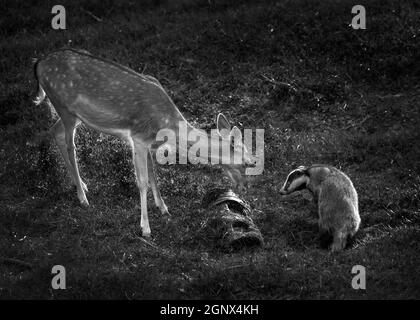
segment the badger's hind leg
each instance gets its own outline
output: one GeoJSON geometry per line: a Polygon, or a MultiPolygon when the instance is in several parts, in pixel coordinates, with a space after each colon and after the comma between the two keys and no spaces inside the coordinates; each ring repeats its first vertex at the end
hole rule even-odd
{"type": "Polygon", "coordinates": [[[331,247],[331,252],[336,252],[341,251],[346,247],[347,239],[348,234],[342,230],[335,230],[333,233],[333,241],[331,247]]]}
{"type": "Polygon", "coordinates": [[[323,249],[328,249],[331,245],[333,241],[333,237],[332,232],[328,229],[326,229],[320,228],[319,235],[319,239],[320,247],[323,249]]]}

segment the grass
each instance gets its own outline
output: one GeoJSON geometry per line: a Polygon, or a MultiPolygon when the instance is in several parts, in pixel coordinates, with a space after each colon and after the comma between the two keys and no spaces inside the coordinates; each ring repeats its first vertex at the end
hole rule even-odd
{"type": "Polygon", "coordinates": [[[8,13],[0,22],[0,63],[2,74],[0,85],[0,257],[17,259],[31,264],[32,268],[17,264],[0,263],[0,297],[24,299],[112,299],[208,298],[213,299],[416,299],[420,298],[420,222],[419,69],[420,5],[414,1],[366,1],[367,30],[350,29],[352,1],[178,1],[119,1],[63,1],[67,14],[68,30],[56,31],[50,28],[52,2],[28,1],[23,3],[0,1],[8,13]],[[222,111],[242,128],[265,128],[265,170],[261,176],[250,178],[251,187],[240,196],[250,203],[265,240],[264,248],[228,253],[219,251],[200,228],[207,215],[201,207],[201,199],[209,188],[222,186],[228,182],[218,167],[160,166],[158,172],[160,189],[173,217],[169,224],[153,205],[153,197],[149,194],[150,217],[154,247],[140,239],[139,197],[128,148],[118,140],[80,126],[76,141],[80,170],[89,190],[90,209],[81,209],[56,146],[51,139],[35,139],[54,122],[46,105],[35,107],[32,103],[36,88],[31,59],[64,46],[81,48],[157,77],[183,113],[200,128],[214,127],[215,114],[222,111]],[[297,165],[327,163],[342,169],[351,177],[359,194],[363,228],[372,227],[369,232],[361,232],[352,249],[333,255],[318,247],[316,222],[310,202],[304,194],[279,198],[279,189],[288,172],[297,165]],[[56,264],[64,265],[67,271],[67,290],[51,290],[51,267],[56,264]],[[367,290],[353,290],[351,269],[354,265],[364,265],[367,271],[367,290]],[[87,14],[86,9],[101,18],[100,23],[87,14]]]}

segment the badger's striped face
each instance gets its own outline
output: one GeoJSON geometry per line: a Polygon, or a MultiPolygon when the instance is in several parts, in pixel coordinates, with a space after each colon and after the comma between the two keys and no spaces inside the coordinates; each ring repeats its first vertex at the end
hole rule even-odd
{"type": "Polygon", "coordinates": [[[280,191],[281,194],[286,195],[299,190],[306,188],[307,184],[309,181],[309,177],[306,172],[306,168],[304,167],[298,167],[300,168],[294,170],[290,172],[283,186],[280,191]]]}

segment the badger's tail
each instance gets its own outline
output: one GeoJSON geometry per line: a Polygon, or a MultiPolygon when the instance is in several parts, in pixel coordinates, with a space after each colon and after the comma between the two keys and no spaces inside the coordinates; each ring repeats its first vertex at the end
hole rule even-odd
{"type": "Polygon", "coordinates": [[[36,97],[33,101],[35,105],[40,105],[45,98],[46,98],[46,94],[39,82],[38,76],[37,73],[37,68],[39,61],[40,60],[34,59],[34,71],[35,79],[37,80],[38,88],[38,92],[36,97]]]}

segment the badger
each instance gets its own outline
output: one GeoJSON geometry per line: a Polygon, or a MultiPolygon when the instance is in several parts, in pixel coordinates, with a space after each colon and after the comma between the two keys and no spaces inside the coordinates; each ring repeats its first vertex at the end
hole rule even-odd
{"type": "Polygon", "coordinates": [[[342,251],[346,246],[348,238],[352,238],[358,230],[361,222],[358,207],[358,195],[349,177],[341,171],[334,167],[325,165],[313,165],[309,167],[301,166],[289,173],[285,182],[280,191],[283,196],[299,190],[307,189],[311,192],[318,207],[318,222],[321,238],[330,235],[332,238],[331,252],[342,251]]]}

